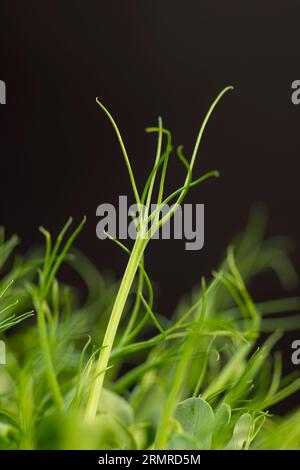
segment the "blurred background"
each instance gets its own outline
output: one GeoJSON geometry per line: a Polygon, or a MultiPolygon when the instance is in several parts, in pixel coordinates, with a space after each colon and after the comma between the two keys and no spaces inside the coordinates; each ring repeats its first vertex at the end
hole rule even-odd
{"type": "MultiPolygon", "coordinates": [[[[218,169],[222,176],[191,191],[187,202],[205,203],[205,245],[202,251],[185,251],[183,241],[153,241],[145,257],[149,272],[157,286],[158,309],[170,315],[180,297],[200,282],[201,275],[207,275],[217,267],[227,245],[235,234],[245,226],[250,207],[256,202],[264,202],[269,212],[267,235],[288,235],[295,243],[294,262],[299,274],[300,270],[298,191],[299,187],[299,134],[300,108],[291,103],[291,82],[299,78],[299,6],[297,2],[261,1],[246,2],[195,0],[108,1],[91,0],[85,3],[77,0],[20,2],[2,0],[0,7],[0,78],[7,84],[7,104],[0,107],[1,170],[0,185],[1,222],[9,234],[18,233],[22,240],[22,251],[42,241],[37,227],[42,224],[55,234],[71,214],[78,221],[87,214],[88,222],[77,244],[101,270],[110,270],[120,277],[126,264],[126,255],[109,241],[101,241],[96,238],[96,207],[103,202],[117,204],[118,196],[128,194],[133,202],[125,166],[112,127],[95,102],[96,95],[109,108],[119,124],[140,186],[144,183],[154,158],[155,138],[144,133],[145,126],[156,124],[158,115],[162,115],[166,127],[172,130],[175,144],[183,144],[187,155],[191,153],[201,121],[214,97],[225,85],[235,85],[235,91],[225,96],[208,125],[195,170],[195,177],[210,169],[218,169]]],[[[286,295],[273,275],[255,284],[253,293],[256,300],[272,299],[286,295]]],[[[176,187],[184,178],[181,166],[176,164],[168,176],[168,190],[176,187]]]]}

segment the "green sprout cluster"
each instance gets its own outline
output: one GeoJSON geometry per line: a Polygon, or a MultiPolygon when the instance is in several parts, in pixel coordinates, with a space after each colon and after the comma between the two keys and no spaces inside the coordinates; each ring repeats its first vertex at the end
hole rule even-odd
{"type": "Polygon", "coordinates": [[[4,232],[0,231],[0,339],[6,343],[6,365],[0,365],[0,449],[296,449],[300,448],[300,409],[295,408],[283,416],[274,415],[272,407],[300,389],[300,379],[294,373],[284,376],[281,352],[276,350],[276,344],[284,332],[298,329],[300,298],[293,297],[257,303],[252,299],[250,285],[253,278],[265,271],[273,271],[285,288],[295,287],[297,277],[289,258],[289,245],[284,238],[264,239],[265,216],[262,210],[251,216],[248,225],[229,247],[218,269],[207,280],[199,274],[198,286],[188,295],[178,301],[178,305],[171,318],[156,311],[152,281],[145,267],[145,253],[152,234],[170,219],[190,189],[217,174],[214,170],[198,178],[193,177],[194,166],[204,130],[218,102],[231,87],[227,87],[218,96],[211,106],[201,126],[191,158],[186,159],[181,146],[175,151],[186,173],[182,186],[165,196],[165,182],[173,147],[171,134],[159,119],[158,126],[146,130],[157,135],[157,151],[153,166],[142,192],[138,191],[128,155],[117,125],[108,110],[97,100],[115,129],[127,167],[136,203],[145,207],[136,221],[137,237],[131,250],[110,236],[126,253],[127,266],[120,282],[111,277],[102,275],[84,254],[74,248],[73,243],[85,224],[85,218],[69,236],[71,218],[54,241],[46,228],[39,228],[45,239],[45,251],[36,251],[22,258],[12,254],[18,242],[17,236],[5,241],[4,232]],[[85,301],[80,300],[77,290],[59,280],[59,269],[63,263],[71,266],[84,281],[87,291],[85,301]],[[161,216],[161,209],[170,202],[174,202],[169,212],[161,216]],[[157,208],[150,213],[155,193],[157,208]]]}

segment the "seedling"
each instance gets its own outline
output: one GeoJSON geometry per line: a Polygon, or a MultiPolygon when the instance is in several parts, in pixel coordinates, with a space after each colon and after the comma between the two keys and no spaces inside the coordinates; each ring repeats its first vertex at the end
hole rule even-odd
{"type": "Polygon", "coordinates": [[[178,306],[171,318],[155,310],[154,301],[155,291],[145,265],[144,254],[152,235],[149,228],[150,220],[156,229],[170,219],[190,188],[217,174],[214,170],[197,179],[193,177],[194,165],[204,130],[217,103],[230,87],[221,92],[210,108],[202,124],[191,159],[187,160],[181,147],[176,151],[186,173],[182,186],[166,197],[165,182],[172,150],[171,135],[159,119],[158,126],[147,130],[157,136],[157,150],[154,164],[143,190],[139,193],[121,135],[110,113],[97,101],[114,126],[128,170],[136,202],[145,206],[148,211],[141,211],[135,221],[138,235],[131,250],[119,241],[108,235],[128,256],[128,263],[121,283],[101,274],[83,254],[71,246],[84,225],[85,218],[68,237],[72,219],[68,220],[55,241],[44,227],[40,228],[45,240],[45,250],[26,257],[15,256],[12,264],[13,252],[18,243],[17,236],[5,241],[4,232],[0,230],[0,339],[6,346],[6,365],[0,365],[0,449],[300,449],[300,415],[297,409],[281,417],[272,415],[273,407],[300,389],[300,379],[295,372],[283,377],[281,353],[273,350],[284,331],[298,330],[300,299],[295,297],[256,303],[249,292],[250,281],[259,273],[272,269],[285,288],[293,288],[298,279],[288,256],[289,246],[285,239],[264,240],[264,210],[259,210],[228,250],[219,268],[213,272],[211,279],[204,279],[199,272],[198,285],[189,295],[178,301],[178,306]],[[62,263],[68,263],[81,276],[87,287],[87,297],[82,303],[75,289],[61,281],[59,271],[62,263]],[[159,209],[172,200],[175,208],[162,216],[159,209]],[[158,204],[152,213],[150,208],[153,201],[158,204]]]}
{"type": "MultiPolygon", "coordinates": [[[[88,401],[86,414],[87,418],[95,418],[100,398],[105,375],[117,331],[125,305],[137,271],[139,267],[147,245],[152,235],[165,223],[171,218],[191,187],[199,184],[211,176],[217,176],[217,172],[211,172],[193,181],[192,174],[201,140],[207,124],[216,106],[226,92],[233,89],[233,87],[227,87],[219,94],[210,107],[205,117],[197,137],[193,152],[189,163],[184,156],[180,147],[177,154],[185,166],[187,174],[183,185],[168,196],[164,198],[164,189],[169,159],[172,151],[171,133],[163,128],[161,118],[157,128],[147,128],[146,131],[158,133],[157,152],[153,168],[146,183],[141,196],[138,191],[128,155],[119,130],[111,114],[98,99],[96,101],[109,118],[116,132],[128,171],[137,207],[145,204],[146,211],[140,209],[140,215],[138,219],[137,237],[130,255],[129,259],[114,305],[105,334],[96,369],[96,377],[92,385],[88,401]],[[157,209],[150,213],[153,191],[158,171],[162,166],[158,195],[156,203],[157,209]],[[175,204],[160,220],[159,216],[161,209],[175,198],[175,204]],[[165,133],[167,140],[165,149],[162,153],[162,138],[165,133]],[[149,220],[153,221],[149,230],[149,220]]],[[[148,306],[150,312],[153,306],[148,306]]]]}

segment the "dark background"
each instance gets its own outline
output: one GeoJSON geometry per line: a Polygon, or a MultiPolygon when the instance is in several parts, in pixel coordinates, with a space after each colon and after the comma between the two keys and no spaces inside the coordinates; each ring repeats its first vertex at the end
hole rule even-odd
{"type": "MultiPolygon", "coordinates": [[[[298,190],[299,186],[299,140],[300,108],[291,103],[291,82],[299,78],[299,1],[180,1],[174,0],[80,1],[74,0],[18,2],[0,0],[0,78],[7,83],[7,105],[0,108],[1,163],[0,180],[1,222],[10,234],[16,231],[23,239],[23,250],[42,240],[37,227],[42,223],[55,234],[71,214],[77,222],[86,213],[88,222],[77,243],[100,269],[110,269],[120,276],[127,258],[116,246],[96,238],[96,207],[103,202],[117,203],[118,194],[131,194],[124,163],[112,128],[94,101],[97,95],[109,107],[119,124],[140,185],[144,182],[154,156],[155,140],[144,133],[144,126],[154,124],[161,113],[166,126],[172,130],[176,144],[184,144],[187,155],[191,150],[201,121],[211,101],[225,85],[235,85],[235,90],[223,99],[208,126],[195,171],[197,175],[209,169],[218,169],[222,177],[192,191],[188,202],[205,202],[205,248],[199,252],[187,252],[182,241],[154,241],[148,251],[147,264],[152,277],[159,284],[158,301],[161,310],[170,315],[179,298],[217,265],[228,242],[244,226],[252,202],[263,201],[269,209],[268,235],[286,234],[296,241],[294,262],[300,273],[298,190]]],[[[279,284],[271,278],[270,283],[258,285],[254,294],[258,300],[282,296],[279,284]]],[[[182,181],[176,166],[169,188],[182,181]]]]}

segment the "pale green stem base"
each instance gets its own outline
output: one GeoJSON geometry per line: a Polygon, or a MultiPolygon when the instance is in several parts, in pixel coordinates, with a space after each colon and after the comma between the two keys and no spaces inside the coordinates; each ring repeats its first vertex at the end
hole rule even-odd
{"type": "Polygon", "coordinates": [[[121,284],[116,298],[105,334],[102,347],[100,352],[95,374],[96,374],[95,379],[92,383],[90,393],[88,399],[86,411],[86,419],[92,419],[96,416],[101,393],[105,375],[107,369],[112,348],[116,334],[127,299],[142,256],[148,241],[147,239],[137,238],[130,256],[121,284]]]}

